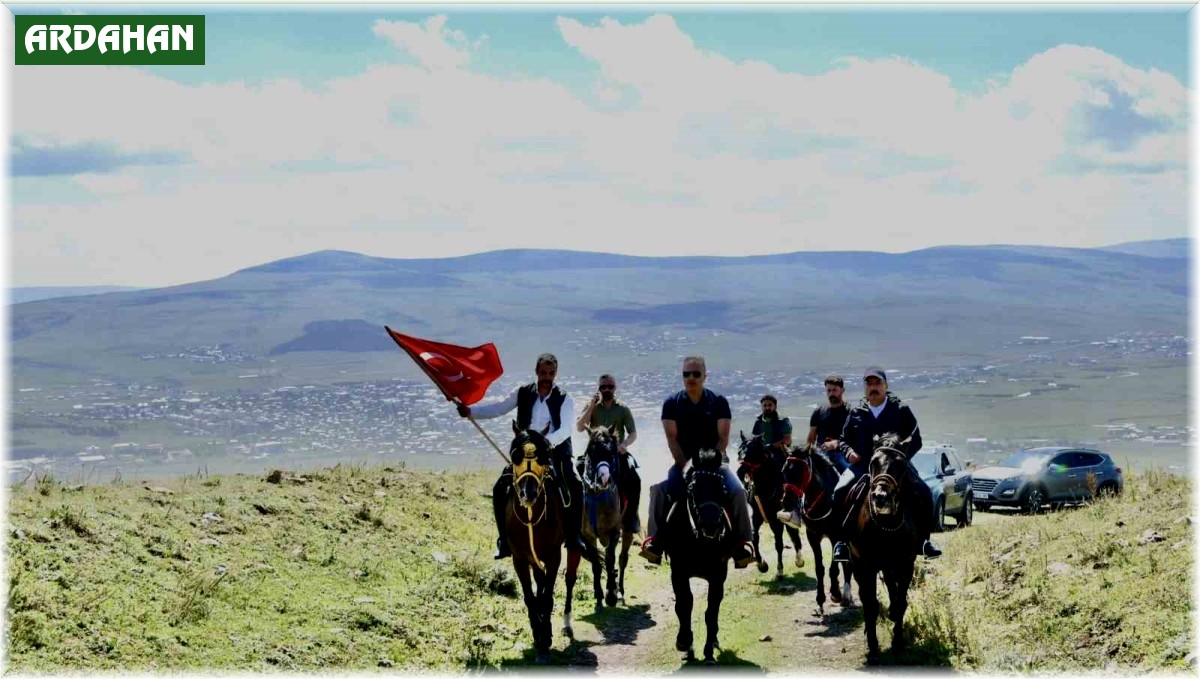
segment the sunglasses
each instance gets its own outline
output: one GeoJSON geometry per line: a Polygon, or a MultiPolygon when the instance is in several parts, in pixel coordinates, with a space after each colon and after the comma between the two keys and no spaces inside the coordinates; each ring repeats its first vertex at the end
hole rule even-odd
{"type": "Polygon", "coordinates": [[[692,378],[699,379],[702,375],[702,371],[696,370],[691,371],[685,370],[682,373],[683,378],[692,378]]]}
{"type": "Polygon", "coordinates": [[[598,390],[605,391],[610,391],[615,390],[615,385],[600,385],[598,390]]]}

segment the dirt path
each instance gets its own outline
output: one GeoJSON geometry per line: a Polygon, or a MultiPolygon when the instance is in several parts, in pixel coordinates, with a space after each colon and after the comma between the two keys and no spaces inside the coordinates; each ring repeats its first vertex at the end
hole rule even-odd
{"type": "MultiPolygon", "coordinates": [[[[853,585],[854,606],[842,607],[827,600],[824,620],[816,616],[816,582],[813,556],[806,542],[803,549],[806,564],[798,570],[790,544],[784,548],[784,578],[776,580],[773,546],[767,556],[771,569],[761,574],[755,568],[731,569],[722,606],[719,665],[743,670],[769,672],[845,672],[864,668],[866,645],[857,585],[853,585]]],[[[689,665],[673,647],[678,627],[667,565],[655,568],[632,554],[627,572],[627,604],[595,613],[588,583],[588,599],[575,601],[575,641],[561,635],[561,608],[556,612],[555,661],[604,674],[671,674],[689,665]]],[[[691,616],[697,653],[701,652],[705,631],[703,620],[707,586],[702,580],[691,581],[695,602],[691,616]]],[[[886,664],[895,662],[886,651],[890,643],[890,624],[884,623],[877,628],[886,664]]],[[[824,544],[825,565],[828,570],[831,547],[824,544]]],[[[977,520],[992,521],[1000,517],[977,515],[977,520]]],[[[886,603],[886,592],[881,586],[880,596],[886,603]]],[[[771,543],[764,535],[763,546],[771,543]]]]}

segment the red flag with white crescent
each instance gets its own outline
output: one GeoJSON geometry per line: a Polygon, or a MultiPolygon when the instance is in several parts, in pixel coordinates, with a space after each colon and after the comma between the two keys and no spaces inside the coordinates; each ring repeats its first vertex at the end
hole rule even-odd
{"type": "Polygon", "coordinates": [[[503,374],[503,369],[496,347],[491,343],[472,348],[443,343],[401,334],[386,326],[385,329],[392,338],[424,371],[439,387],[448,400],[459,399],[464,405],[471,405],[481,400],[490,384],[503,374]]]}

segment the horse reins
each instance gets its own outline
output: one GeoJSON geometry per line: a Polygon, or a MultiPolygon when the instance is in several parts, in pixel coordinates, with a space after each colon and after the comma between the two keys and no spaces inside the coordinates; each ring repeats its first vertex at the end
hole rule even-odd
{"type": "Polygon", "coordinates": [[[546,467],[536,461],[537,446],[529,441],[522,447],[524,470],[514,477],[513,486],[515,490],[521,480],[527,477],[532,477],[538,486],[533,501],[536,505],[538,498],[543,499],[541,514],[534,520],[532,505],[526,508],[528,520],[523,520],[513,506],[513,515],[516,520],[527,528],[530,542],[530,548],[534,563],[544,574],[546,570],[545,565],[537,555],[533,529],[538,524],[545,518],[550,501],[546,497],[544,478],[546,467]]]}
{"type": "MultiPolygon", "coordinates": [[[[794,460],[803,465],[804,477],[799,487],[785,481],[783,487],[785,492],[793,492],[801,501],[807,497],[806,490],[813,480],[813,475],[811,462],[807,462],[799,455],[788,455],[788,460],[794,460]]],[[[807,503],[802,503],[801,512],[805,519],[814,522],[826,519],[832,513],[834,508],[832,502],[828,511],[820,517],[813,518],[806,509],[807,503]]],[[[815,508],[824,497],[825,491],[821,488],[810,505],[815,508]]]]}

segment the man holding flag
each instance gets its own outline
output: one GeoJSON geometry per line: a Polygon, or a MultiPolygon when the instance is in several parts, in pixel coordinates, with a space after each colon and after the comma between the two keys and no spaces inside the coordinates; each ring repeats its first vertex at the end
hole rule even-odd
{"type": "MultiPolygon", "coordinates": [[[[575,469],[570,429],[575,421],[575,407],[573,399],[555,384],[558,362],[554,354],[544,353],[538,357],[535,366],[536,382],[519,387],[503,401],[472,408],[458,403],[458,411],[461,416],[488,419],[502,416],[516,409],[518,428],[539,431],[548,429],[547,438],[553,448],[553,457],[556,476],[569,492],[569,506],[564,507],[564,541],[569,550],[579,551],[591,562],[595,556],[579,537],[582,519],[582,482],[575,469]]],[[[496,560],[512,556],[506,540],[505,525],[507,501],[512,482],[511,464],[504,471],[493,487],[493,505],[498,533],[496,560]]]]}

